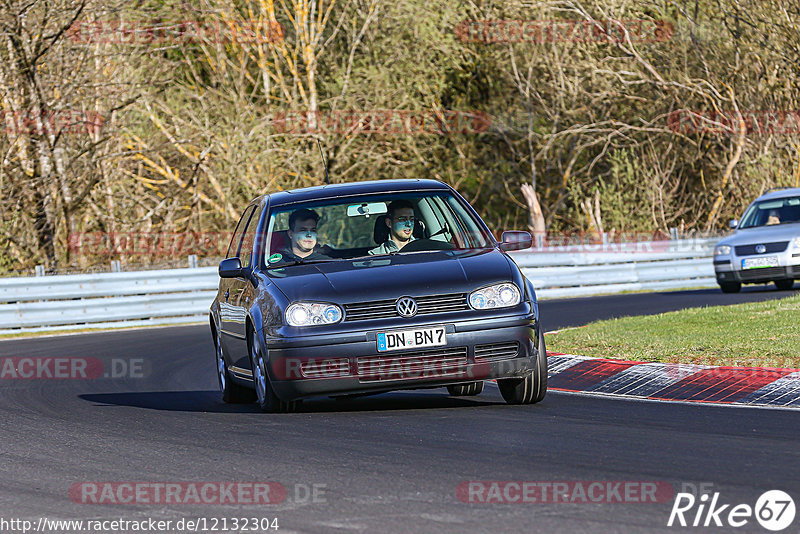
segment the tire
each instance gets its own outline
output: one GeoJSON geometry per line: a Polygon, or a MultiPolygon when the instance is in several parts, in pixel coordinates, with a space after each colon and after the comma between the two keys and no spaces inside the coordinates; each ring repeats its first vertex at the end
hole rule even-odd
{"type": "Polygon", "coordinates": [[[785,291],[793,289],[794,283],[794,279],[782,279],[780,280],[774,280],[774,283],[777,289],[778,290],[785,291]]]}
{"type": "Polygon", "coordinates": [[[276,395],[270,384],[270,380],[267,371],[263,353],[254,341],[252,332],[248,330],[248,349],[250,354],[253,373],[253,377],[256,393],[256,403],[262,411],[269,413],[291,413],[297,411],[301,401],[283,401],[276,395]]]}
{"type": "Polygon", "coordinates": [[[539,349],[533,371],[523,378],[498,379],[497,383],[504,400],[509,404],[532,404],[537,403],[544,399],[547,391],[547,382],[548,378],[547,369],[547,358],[543,332],[540,325],[539,342],[539,349]]]}
{"type": "Polygon", "coordinates": [[[218,382],[223,402],[235,404],[238,403],[251,403],[255,398],[255,392],[251,389],[240,385],[231,379],[226,360],[225,359],[219,335],[215,333],[213,335],[216,352],[216,362],[218,382]]]}
{"type": "Polygon", "coordinates": [[[723,293],[739,293],[741,289],[741,282],[719,282],[719,285],[723,293]]]}
{"type": "Polygon", "coordinates": [[[447,386],[448,393],[452,396],[475,396],[483,392],[484,384],[483,380],[474,382],[463,384],[459,384],[447,386]]]}

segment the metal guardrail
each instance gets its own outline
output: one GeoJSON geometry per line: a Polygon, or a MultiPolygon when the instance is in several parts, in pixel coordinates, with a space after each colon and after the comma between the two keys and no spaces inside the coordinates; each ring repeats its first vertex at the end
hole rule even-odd
{"type": "Polygon", "coordinates": [[[643,242],[632,244],[581,245],[573,247],[550,247],[517,252],[510,254],[536,289],[537,295],[541,299],[583,296],[629,291],[716,287],[716,280],[712,263],[713,249],[719,238],[671,241],[643,242]]]}
{"type": "Polygon", "coordinates": [[[0,334],[17,333],[21,331],[64,330],[114,326],[119,327],[154,324],[188,323],[207,320],[207,311],[215,295],[219,280],[216,267],[75,275],[63,275],[0,279],[0,334]]]}
{"type": "MultiPolygon", "coordinates": [[[[0,334],[38,331],[187,323],[207,320],[207,311],[215,295],[219,280],[216,267],[74,275],[62,275],[0,279],[0,334]]],[[[615,244],[572,247],[550,247],[510,253],[543,299],[640,290],[711,287],[716,285],[711,257],[716,239],[637,243],[629,246],[615,244]]]]}

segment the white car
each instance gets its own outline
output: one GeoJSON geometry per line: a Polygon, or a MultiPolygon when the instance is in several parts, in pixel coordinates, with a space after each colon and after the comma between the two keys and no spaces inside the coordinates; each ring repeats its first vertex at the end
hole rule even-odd
{"type": "Polygon", "coordinates": [[[774,283],[778,290],[789,290],[793,288],[794,280],[800,277],[800,188],[781,188],[769,191],[755,200],[747,209],[741,220],[730,220],[731,227],[736,229],[734,234],[722,240],[716,245],[714,253],[714,265],[717,281],[724,293],[739,293],[742,283],[774,283]]]}

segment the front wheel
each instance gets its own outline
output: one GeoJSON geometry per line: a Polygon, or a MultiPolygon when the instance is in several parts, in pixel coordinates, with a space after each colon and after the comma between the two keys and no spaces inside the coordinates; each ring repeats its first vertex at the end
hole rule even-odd
{"type": "Polygon", "coordinates": [[[216,353],[217,372],[218,382],[223,402],[228,403],[248,403],[253,401],[255,396],[252,390],[236,383],[231,379],[222,348],[220,336],[217,333],[214,337],[216,353]]]}
{"type": "Polygon", "coordinates": [[[739,293],[741,289],[741,283],[737,282],[719,282],[719,285],[723,293],[739,293]]]}
{"type": "Polygon", "coordinates": [[[483,392],[484,384],[483,380],[474,382],[463,384],[459,384],[447,386],[448,393],[452,396],[475,396],[483,392]]]}
{"type": "Polygon", "coordinates": [[[262,351],[257,346],[251,334],[248,337],[248,346],[250,351],[256,395],[256,403],[262,411],[270,413],[291,413],[297,411],[299,405],[301,401],[283,401],[275,394],[271,385],[262,351]]]}
{"type": "Polygon", "coordinates": [[[794,279],[782,279],[780,280],[774,280],[774,283],[777,289],[783,291],[791,290],[794,285],[794,279]]]}
{"type": "Polygon", "coordinates": [[[547,369],[547,356],[543,332],[540,325],[539,342],[539,348],[533,372],[522,378],[497,379],[497,383],[504,400],[509,404],[532,404],[537,403],[544,399],[547,391],[547,382],[548,378],[547,369]]]}

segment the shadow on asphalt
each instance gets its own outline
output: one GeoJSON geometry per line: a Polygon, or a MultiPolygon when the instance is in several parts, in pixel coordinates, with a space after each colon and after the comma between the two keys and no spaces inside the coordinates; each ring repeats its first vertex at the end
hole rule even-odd
{"type": "MultiPolygon", "coordinates": [[[[472,398],[460,398],[450,397],[443,388],[441,393],[393,392],[355,398],[337,399],[323,398],[307,400],[300,405],[299,413],[361,412],[428,409],[458,408],[501,405],[506,405],[503,401],[480,397],[472,398]]],[[[241,404],[226,404],[221,401],[219,391],[170,391],[168,392],[128,392],[78,395],[80,399],[94,403],[96,407],[120,406],[169,411],[219,413],[261,413],[255,403],[241,404]]]]}
{"type": "Polygon", "coordinates": [[[157,392],[127,392],[77,395],[80,399],[94,403],[96,407],[113,406],[124,406],[157,410],[189,412],[209,412],[230,413],[241,412],[245,413],[259,411],[254,404],[226,404],[221,401],[219,391],[210,390],[206,391],[179,391],[157,392]]]}

